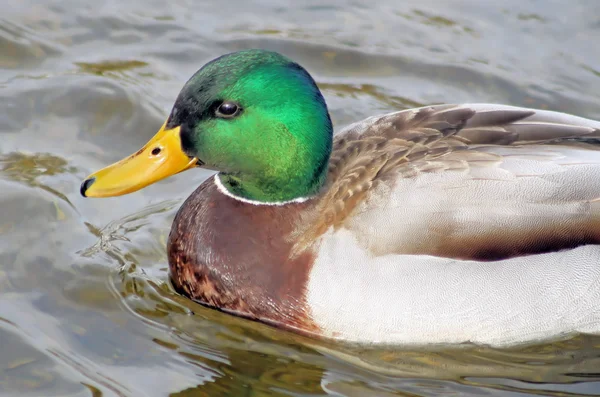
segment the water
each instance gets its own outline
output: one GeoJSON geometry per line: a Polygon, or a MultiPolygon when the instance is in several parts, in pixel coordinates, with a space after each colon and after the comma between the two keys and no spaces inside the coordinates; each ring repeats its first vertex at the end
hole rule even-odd
{"type": "Polygon", "coordinates": [[[99,200],[80,198],[78,185],[86,175],[138,149],[158,130],[183,82],[206,61],[231,50],[256,47],[280,51],[306,66],[322,87],[337,127],[373,114],[425,104],[445,102],[491,102],[554,109],[600,120],[600,1],[507,0],[503,2],[454,0],[291,2],[234,0],[227,2],[190,1],[57,1],[7,0],[0,5],[0,395],[39,396],[399,396],[478,395],[503,396],[552,395],[600,395],[600,338],[581,335],[570,340],[498,350],[478,347],[370,350],[311,340],[203,308],[175,294],[168,282],[165,243],[173,216],[185,197],[210,174],[200,170],[183,174],[126,197],[99,200]]]}

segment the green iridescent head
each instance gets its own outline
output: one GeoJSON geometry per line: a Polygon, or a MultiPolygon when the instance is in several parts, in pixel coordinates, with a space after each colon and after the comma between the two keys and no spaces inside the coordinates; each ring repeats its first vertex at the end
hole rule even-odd
{"type": "Polygon", "coordinates": [[[242,198],[264,202],[286,201],[316,193],[323,183],[331,150],[333,129],[325,101],[315,82],[305,69],[289,59],[277,53],[260,50],[248,50],[225,55],[210,62],[194,74],[181,90],[166,123],[156,136],[134,156],[92,175],[82,186],[82,193],[87,196],[105,196],[127,193],[196,164],[220,171],[220,180],[229,192],[242,198]],[[149,168],[146,159],[144,165],[148,171],[143,184],[129,180],[116,188],[116,167],[125,168],[139,156],[151,158],[155,156],[157,165],[149,168]],[[164,155],[178,158],[168,170],[158,162],[164,155]],[[176,140],[186,156],[176,154],[176,140]]]}
{"type": "Polygon", "coordinates": [[[261,201],[282,201],[312,194],[321,186],[331,151],[332,127],[325,101],[313,79],[302,67],[279,54],[260,50],[249,50],[226,55],[212,61],[199,70],[185,85],[178,96],[165,128],[181,127],[181,137],[183,149],[188,156],[197,158],[208,167],[220,171],[220,179],[231,193],[249,199],[261,201]]]}

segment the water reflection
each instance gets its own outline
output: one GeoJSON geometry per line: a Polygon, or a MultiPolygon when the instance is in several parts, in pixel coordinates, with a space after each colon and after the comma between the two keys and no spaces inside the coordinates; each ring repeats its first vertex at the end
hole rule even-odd
{"type": "MultiPolygon", "coordinates": [[[[29,155],[22,153],[10,153],[0,157],[0,172],[9,179],[18,182],[25,184],[31,187],[38,187],[54,195],[68,204],[73,207],[68,198],[61,192],[39,181],[46,176],[52,176],[64,173],[73,173],[75,168],[68,165],[67,161],[59,157],[47,153],[36,155],[29,155]]],[[[65,215],[57,205],[56,210],[57,219],[64,219],[65,215]]]]}

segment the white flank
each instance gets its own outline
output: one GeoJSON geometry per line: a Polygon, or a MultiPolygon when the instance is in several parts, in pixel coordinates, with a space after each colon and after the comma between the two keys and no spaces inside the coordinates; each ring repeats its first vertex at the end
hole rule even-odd
{"type": "Polygon", "coordinates": [[[600,333],[600,246],[583,246],[572,250],[514,258],[496,262],[477,262],[416,255],[393,255],[373,256],[361,247],[348,230],[341,229],[325,235],[308,284],[307,299],[314,319],[327,337],[362,343],[409,344],[454,343],[468,342],[493,345],[507,345],[556,337],[576,332],[600,333]]]}

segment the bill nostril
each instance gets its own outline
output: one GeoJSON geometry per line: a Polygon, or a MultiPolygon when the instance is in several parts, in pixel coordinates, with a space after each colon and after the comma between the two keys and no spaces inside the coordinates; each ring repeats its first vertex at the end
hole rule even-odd
{"type": "Polygon", "coordinates": [[[161,150],[161,148],[159,147],[155,147],[151,152],[152,155],[155,156],[159,154],[160,154],[161,150]]]}
{"type": "Polygon", "coordinates": [[[86,192],[93,183],[95,182],[96,178],[94,177],[87,179],[82,183],[80,188],[80,192],[83,197],[87,197],[86,194],[86,192]]]}

